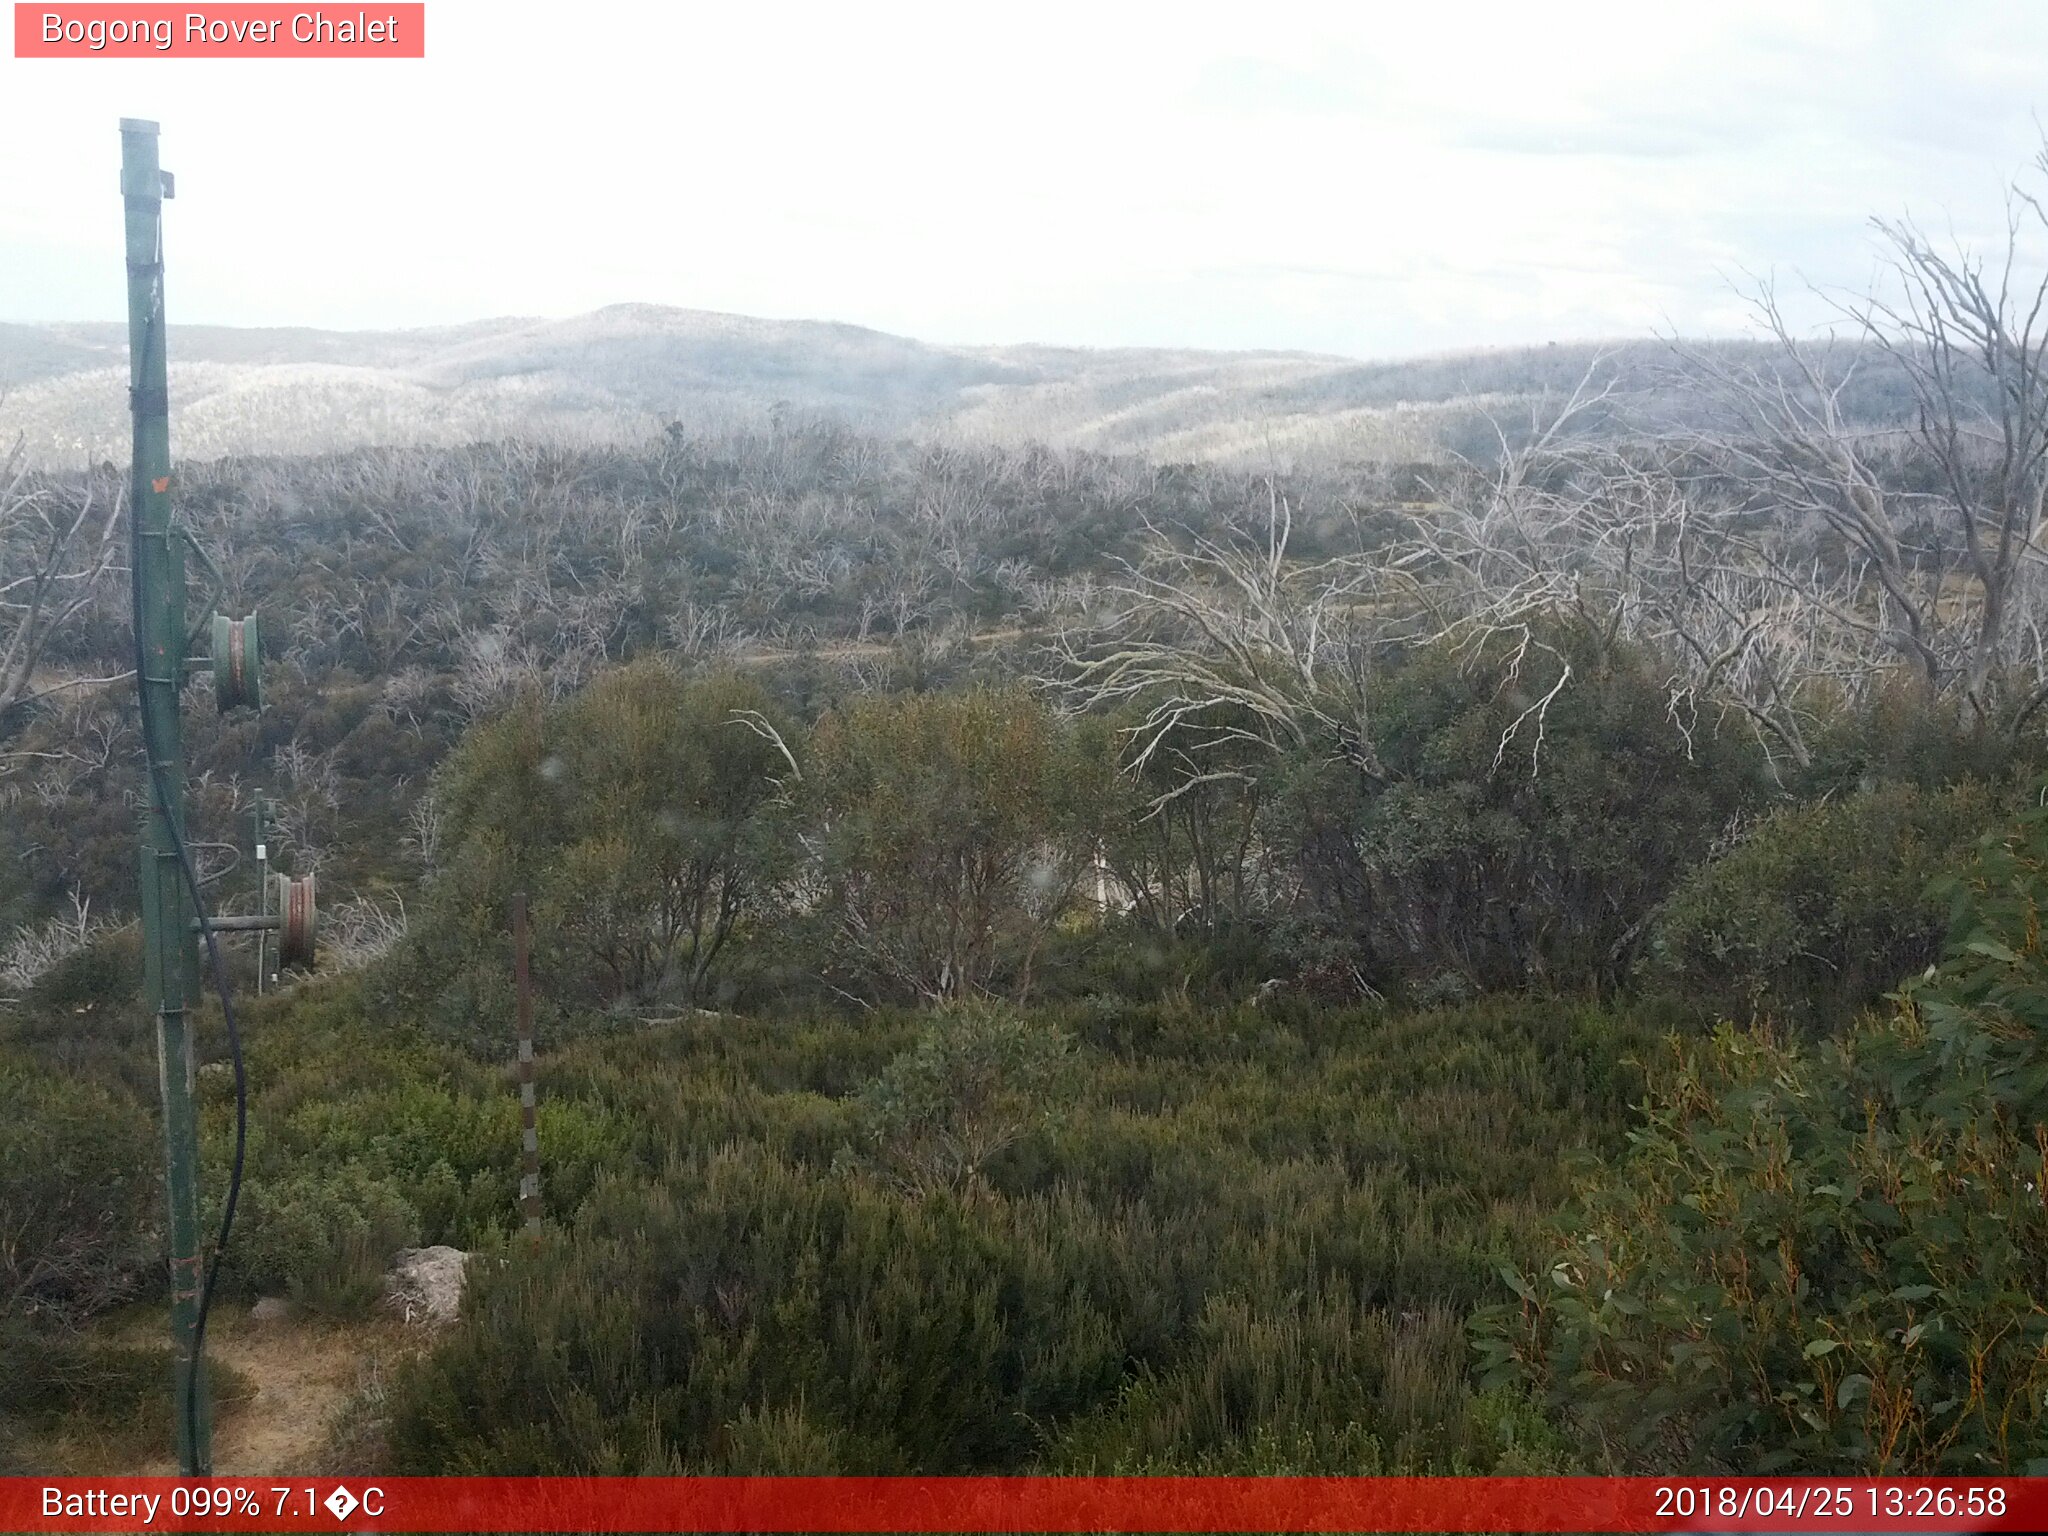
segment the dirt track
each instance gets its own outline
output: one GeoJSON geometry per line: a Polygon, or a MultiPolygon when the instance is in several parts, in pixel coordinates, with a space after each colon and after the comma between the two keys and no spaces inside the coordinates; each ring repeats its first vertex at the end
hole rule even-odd
{"type": "MultiPolygon", "coordinates": [[[[239,1319],[209,1337],[208,1352],[257,1387],[253,1398],[220,1406],[214,1428],[214,1471],[219,1476],[311,1475],[334,1470],[319,1464],[340,1426],[338,1422],[370,1375],[381,1370],[412,1346],[397,1325],[380,1322],[350,1327],[303,1321],[258,1325],[239,1319]]],[[[173,1475],[178,1468],[168,1459],[131,1469],[143,1475],[173,1475]]]]}

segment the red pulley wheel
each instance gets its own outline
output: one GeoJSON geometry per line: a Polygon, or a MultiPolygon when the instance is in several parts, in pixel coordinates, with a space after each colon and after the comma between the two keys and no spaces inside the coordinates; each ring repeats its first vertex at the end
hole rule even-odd
{"type": "Polygon", "coordinates": [[[275,894],[280,918],[278,955],[280,965],[286,967],[310,967],[316,958],[317,914],[314,876],[310,874],[295,879],[281,874],[273,877],[275,894]]]}

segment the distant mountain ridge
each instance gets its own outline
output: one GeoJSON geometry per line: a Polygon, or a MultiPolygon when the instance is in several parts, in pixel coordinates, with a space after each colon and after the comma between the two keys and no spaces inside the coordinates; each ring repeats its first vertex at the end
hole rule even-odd
{"type": "MultiPolygon", "coordinates": [[[[1303,352],[936,345],[838,322],[776,320],[627,303],[564,319],[503,318],[410,330],[360,331],[172,325],[170,335],[174,449],[185,457],[322,452],[368,444],[443,444],[518,434],[606,440],[644,439],[670,421],[711,428],[751,423],[779,407],[889,433],[1056,445],[1285,469],[1309,461],[1432,459],[1471,436],[1487,411],[1522,412],[1536,397],[1570,390],[1597,354],[1647,378],[1667,352],[1661,342],[1577,343],[1376,363],[1303,352]]],[[[118,323],[0,324],[0,436],[25,435],[37,461],[54,464],[124,455],[126,442],[126,328],[118,323]]]]}

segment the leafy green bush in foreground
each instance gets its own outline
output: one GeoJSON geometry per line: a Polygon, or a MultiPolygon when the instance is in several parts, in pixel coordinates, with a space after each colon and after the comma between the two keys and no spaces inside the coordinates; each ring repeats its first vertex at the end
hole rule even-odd
{"type": "Polygon", "coordinates": [[[2041,924],[2048,893],[2048,811],[2034,810],[2006,836],[1985,840],[1952,887],[1957,913],[1949,955],[1937,973],[1911,986],[1895,1011],[1866,1020],[1845,1039],[1807,1048],[1729,1029],[1682,1051],[1675,1071],[1657,1084],[1628,1158],[1595,1179],[1551,1262],[1514,1282],[1522,1301],[1483,1318],[1480,1345],[1495,1381],[1528,1380],[1622,1465],[1905,1474],[2048,1470],[2048,950],[2041,924]]]}
{"type": "Polygon", "coordinates": [[[1941,902],[1928,894],[1929,882],[1954,867],[1972,841],[2004,818],[2011,799],[1978,782],[1935,791],[1897,783],[1780,811],[1757,824],[1731,852],[1688,873],[1658,917],[1649,966],[1653,979],[1723,1016],[1744,1023],[1761,1016],[1808,1031],[1837,1028],[1938,957],[1948,916],[1941,902]]]}

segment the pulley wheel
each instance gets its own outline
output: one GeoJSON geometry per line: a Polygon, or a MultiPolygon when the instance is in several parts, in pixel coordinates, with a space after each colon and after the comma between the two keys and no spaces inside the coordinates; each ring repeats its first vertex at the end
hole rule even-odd
{"type": "Polygon", "coordinates": [[[238,707],[261,708],[261,661],[259,631],[255,614],[239,621],[217,613],[212,620],[212,665],[218,710],[224,714],[238,707]]]}
{"type": "Polygon", "coordinates": [[[282,967],[310,967],[314,962],[316,952],[317,918],[314,875],[310,874],[296,878],[279,874],[273,876],[273,889],[280,920],[278,935],[278,959],[282,967]]]}

